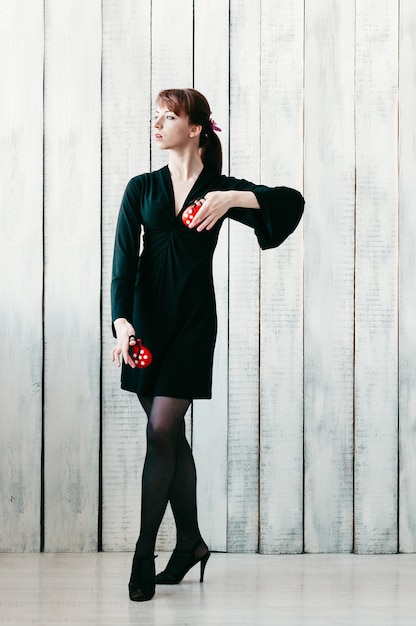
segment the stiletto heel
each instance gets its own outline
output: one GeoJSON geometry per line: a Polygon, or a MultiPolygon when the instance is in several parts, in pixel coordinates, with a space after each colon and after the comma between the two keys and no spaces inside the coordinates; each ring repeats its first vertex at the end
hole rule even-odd
{"type": "Polygon", "coordinates": [[[200,564],[200,583],[202,583],[204,579],[204,574],[206,565],[208,560],[210,556],[210,552],[208,551],[205,556],[201,559],[200,564]]]}
{"type": "Polygon", "coordinates": [[[210,556],[210,552],[206,545],[203,541],[198,541],[192,550],[186,551],[174,550],[164,571],[160,572],[156,577],[156,584],[167,584],[171,585],[180,583],[189,570],[198,563],[200,563],[200,582],[202,583],[204,579],[205,567],[210,556]]]}
{"type": "Polygon", "coordinates": [[[146,601],[152,599],[155,593],[155,563],[154,565],[155,556],[151,556],[144,558],[139,557],[136,550],[133,558],[131,574],[130,580],[128,586],[130,600],[137,602],[146,601]]]}

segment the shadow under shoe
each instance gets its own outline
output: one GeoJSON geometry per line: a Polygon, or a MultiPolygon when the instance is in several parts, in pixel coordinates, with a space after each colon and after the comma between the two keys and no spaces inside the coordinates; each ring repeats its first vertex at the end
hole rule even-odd
{"type": "Polygon", "coordinates": [[[168,585],[179,584],[190,569],[200,562],[200,582],[203,583],[205,568],[210,555],[210,551],[204,542],[200,540],[191,550],[186,551],[174,550],[165,569],[156,576],[156,584],[164,584],[168,585]]]}
{"type": "Polygon", "coordinates": [[[146,601],[152,599],[155,593],[155,556],[140,558],[135,551],[133,559],[131,575],[128,587],[130,600],[137,602],[146,601]]]}

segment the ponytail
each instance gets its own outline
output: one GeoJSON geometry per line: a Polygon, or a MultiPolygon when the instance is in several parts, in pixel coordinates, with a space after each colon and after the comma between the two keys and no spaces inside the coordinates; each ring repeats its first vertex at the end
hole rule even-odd
{"type": "Polygon", "coordinates": [[[212,127],[210,121],[207,126],[202,130],[200,140],[200,152],[202,161],[205,167],[217,174],[221,174],[222,168],[222,148],[220,139],[212,127]]]}

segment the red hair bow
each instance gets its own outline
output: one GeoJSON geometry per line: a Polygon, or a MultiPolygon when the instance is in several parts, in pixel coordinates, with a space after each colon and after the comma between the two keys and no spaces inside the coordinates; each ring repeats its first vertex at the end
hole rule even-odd
{"type": "Polygon", "coordinates": [[[217,132],[221,132],[221,128],[217,126],[217,125],[213,119],[211,117],[209,120],[211,126],[213,130],[217,132]]]}

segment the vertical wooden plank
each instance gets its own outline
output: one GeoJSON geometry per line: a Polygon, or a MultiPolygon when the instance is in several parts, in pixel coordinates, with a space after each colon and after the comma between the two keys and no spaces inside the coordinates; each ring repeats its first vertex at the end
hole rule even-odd
{"type": "MultiPolygon", "coordinates": [[[[154,109],[154,99],[161,90],[169,88],[180,88],[193,87],[193,0],[176,0],[174,7],[169,7],[164,0],[152,0],[151,36],[152,40],[152,114],[154,109]]],[[[156,170],[167,163],[168,154],[152,145],[152,170],[156,170]]]]}
{"type": "MultiPolygon", "coordinates": [[[[229,451],[228,486],[228,550],[249,552],[258,550],[259,408],[259,248],[252,231],[237,223],[231,223],[230,227],[229,362],[229,417],[228,440],[229,451]]],[[[231,0],[230,10],[230,171],[235,176],[255,181],[260,181],[260,8],[259,3],[249,3],[242,0],[231,0]]]]}
{"type": "Polygon", "coordinates": [[[398,0],[357,0],[356,95],[357,212],[356,225],[356,360],[355,387],[356,406],[355,513],[355,550],[360,553],[388,553],[397,551],[397,514],[398,386],[397,381],[398,359],[397,314],[398,208],[397,146],[398,44],[398,0]]]}
{"type": "Polygon", "coordinates": [[[2,172],[0,178],[0,294],[0,330],[3,353],[0,377],[0,498],[1,502],[0,525],[0,551],[38,551],[40,544],[41,441],[42,403],[42,310],[43,254],[42,231],[43,173],[43,1],[23,0],[18,2],[0,2],[0,77],[2,88],[0,103],[0,158],[2,172]]]}
{"type": "MultiPolygon", "coordinates": [[[[298,553],[303,551],[303,286],[302,265],[303,259],[302,226],[279,249],[267,251],[261,255],[261,297],[260,408],[260,551],[264,553],[298,553]]],[[[303,0],[288,3],[284,0],[273,3],[263,3],[262,8],[261,25],[261,175],[263,184],[286,185],[301,190],[303,185],[303,117],[304,5],[303,0]]]]}
{"type": "MultiPolygon", "coordinates": [[[[173,11],[163,0],[152,0],[151,38],[152,44],[152,115],[154,111],[154,100],[156,96],[162,89],[192,87],[193,81],[193,26],[194,22],[193,9],[193,0],[178,0],[175,4],[173,11]]],[[[157,548],[169,550],[175,543],[176,536],[173,519],[169,506],[159,532],[157,548]]],[[[152,142],[151,159],[152,171],[168,163],[168,155],[166,151],[160,151],[152,142]]],[[[192,409],[190,409],[186,417],[187,433],[188,438],[191,439],[191,421],[192,409]]]]}
{"type": "Polygon", "coordinates": [[[353,522],[353,352],[354,288],[354,52],[354,0],[324,0],[318,3],[307,1],[305,15],[305,193],[309,205],[304,217],[305,241],[304,358],[305,428],[305,552],[343,552],[352,550],[353,522]]]}
{"type": "Polygon", "coordinates": [[[129,178],[150,170],[150,110],[151,94],[150,21],[151,3],[131,0],[104,0],[103,5],[102,137],[103,201],[102,213],[103,287],[103,363],[102,492],[102,550],[131,550],[137,538],[139,526],[141,479],[141,473],[146,447],[145,436],[146,418],[136,396],[120,389],[120,371],[110,362],[110,353],[114,343],[111,331],[110,288],[115,228],[122,196],[129,178]]]}
{"type": "Polygon", "coordinates": [[[100,286],[101,100],[101,2],[97,0],[87,3],[75,0],[61,4],[47,0],[45,4],[45,316],[45,550],[50,551],[87,551],[97,548],[98,490],[98,461],[100,397],[100,286]]]}
{"type": "MultiPolygon", "coordinates": [[[[194,402],[193,419],[193,448],[198,474],[198,507],[201,531],[205,540],[212,550],[226,551],[227,527],[227,458],[228,454],[227,435],[228,391],[228,222],[223,225],[214,258],[213,271],[217,304],[218,332],[214,361],[212,399],[194,402]]],[[[229,0],[221,0],[213,6],[201,0],[195,0],[195,41],[194,62],[195,88],[201,91],[207,98],[213,110],[213,117],[223,130],[219,135],[223,150],[223,172],[228,172],[228,129],[229,99],[228,95],[229,73],[228,55],[229,47],[229,0]],[[207,48],[212,51],[207,55],[207,48]],[[211,45],[214,38],[216,43],[211,45]]]]}
{"type": "Polygon", "coordinates": [[[400,138],[400,212],[399,236],[400,246],[399,266],[400,270],[399,347],[399,360],[400,476],[399,547],[401,552],[416,552],[416,389],[415,384],[416,374],[416,227],[414,178],[416,170],[416,120],[415,116],[416,88],[416,4],[411,0],[400,0],[400,47],[399,60],[400,114],[399,118],[400,138]]]}

